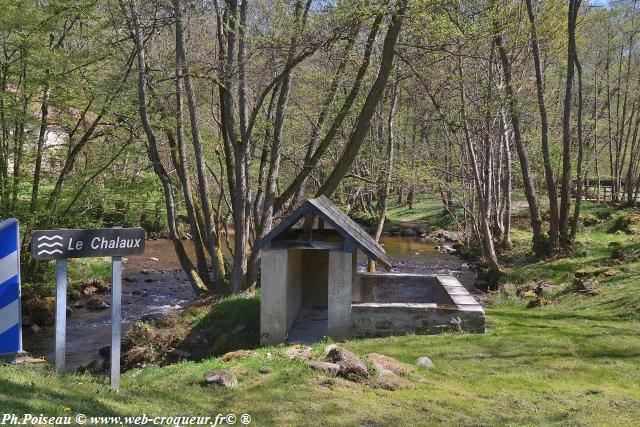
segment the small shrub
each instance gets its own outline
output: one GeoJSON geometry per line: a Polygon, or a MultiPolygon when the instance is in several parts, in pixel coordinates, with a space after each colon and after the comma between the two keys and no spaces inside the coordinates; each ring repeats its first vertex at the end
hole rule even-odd
{"type": "Polygon", "coordinates": [[[619,242],[610,242],[608,246],[613,249],[612,250],[611,259],[622,261],[626,260],[626,253],[625,248],[623,244],[619,242]]]}
{"type": "Polygon", "coordinates": [[[611,211],[607,209],[602,209],[604,210],[597,210],[595,213],[598,219],[602,220],[606,220],[610,218],[612,213],[611,211]]]}
{"type": "Polygon", "coordinates": [[[588,214],[585,214],[581,217],[582,223],[585,227],[590,227],[598,224],[602,221],[595,215],[590,213],[586,213],[588,214]]]}
{"type": "Polygon", "coordinates": [[[609,230],[609,233],[617,233],[636,234],[640,233],[640,215],[634,214],[620,214],[614,221],[612,225],[609,230]]]}
{"type": "Polygon", "coordinates": [[[528,302],[526,307],[529,308],[535,308],[544,306],[549,304],[549,302],[546,298],[542,297],[538,297],[528,302]]]}
{"type": "Polygon", "coordinates": [[[34,323],[37,325],[42,326],[53,325],[55,318],[55,297],[51,296],[45,296],[47,297],[42,297],[23,299],[22,306],[22,313],[27,322],[24,323],[34,323]]]}
{"type": "Polygon", "coordinates": [[[515,284],[511,283],[506,283],[502,285],[500,289],[502,293],[506,296],[515,296],[517,293],[517,287],[515,284]]]}
{"type": "Polygon", "coordinates": [[[572,258],[582,258],[588,256],[589,252],[583,243],[577,241],[573,241],[567,248],[567,255],[572,258]]]}
{"type": "Polygon", "coordinates": [[[598,293],[599,289],[599,285],[598,281],[590,277],[584,278],[575,278],[573,284],[574,290],[577,292],[589,295],[594,295],[598,293]]]}

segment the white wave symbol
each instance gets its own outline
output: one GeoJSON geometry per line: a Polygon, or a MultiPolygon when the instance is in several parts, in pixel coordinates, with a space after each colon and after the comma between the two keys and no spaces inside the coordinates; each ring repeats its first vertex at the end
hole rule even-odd
{"type": "Polygon", "coordinates": [[[51,248],[52,247],[61,247],[63,246],[62,242],[58,242],[48,243],[44,242],[42,243],[38,243],[38,248],[45,247],[51,248]]]}
{"type": "Polygon", "coordinates": [[[46,240],[50,241],[58,239],[62,239],[62,236],[58,235],[53,235],[55,236],[40,236],[37,241],[46,240]]]}
{"type": "Polygon", "coordinates": [[[64,253],[62,251],[58,249],[55,249],[50,251],[48,250],[42,250],[38,251],[38,255],[46,254],[51,255],[56,254],[56,253],[60,254],[64,253]]]}

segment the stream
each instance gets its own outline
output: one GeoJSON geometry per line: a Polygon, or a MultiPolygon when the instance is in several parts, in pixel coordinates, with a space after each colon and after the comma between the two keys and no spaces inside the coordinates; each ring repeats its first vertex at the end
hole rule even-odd
{"type": "MultiPolygon", "coordinates": [[[[123,282],[122,299],[123,335],[131,324],[147,316],[159,317],[172,310],[181,309],[196,297],[186,276],[180,268],[171,240],[148,240],[144,255],[123,259],[123,282]]],[[[435,241],[414,237],[392,236],[383,236],[380,241],[392,262],[392,272],[407,272],[429,274],[451,274],[457,277],[467,289],[473,288],[476,275],[461,259],[454,255],[439,252],[436,247],[441,243],[435,241]]],[[[67,316],[66,359],[66,371],[74,371],[79,367],[99,358],[99,349],[110,344],[110,309],[97,310],[89,310],[81,305],[73,307],[71,314],[67,316]]],[[[44,357],[48,360],[53,360],[55,340],[53,326],[43,328],[36,332],[31,328],[23,328],[23,349],[36,357],[44,357]]],[[[110,293],[92,295],[106,303],[110,303],[110,293]]],[[[363,270],[367,264],[364,256],[359,262],[359,269],[363,270]]],[[[189,242],[185,242],[185,247],[192,256],[193,248],[189,242]]]]}

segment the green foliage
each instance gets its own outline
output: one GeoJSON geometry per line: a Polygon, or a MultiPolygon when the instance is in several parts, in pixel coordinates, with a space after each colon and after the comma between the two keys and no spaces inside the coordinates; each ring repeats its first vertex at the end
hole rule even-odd
{"type": "Polygon", "coordinates": [[[609,230],[610,233],[615,233],[622,232],[628,234],[637,234],[640,230],[640,215],[632,213],[620,213],[615,219],[609,230]]]}

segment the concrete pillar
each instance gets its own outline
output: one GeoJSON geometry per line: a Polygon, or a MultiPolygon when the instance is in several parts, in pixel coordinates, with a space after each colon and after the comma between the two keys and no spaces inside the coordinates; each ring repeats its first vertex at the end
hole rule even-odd
{"type": "Polygon", "coordinates": [[[268,250],[262,252],[261,261],[261,307],[260,318],[261,322],[260,331],[260,341],[262,345],[269,345],[283,342],[286,338],[288,326],[288,313],[287,294],[288,282],[287,278],[288,264],[288,254],[287,250],[268,250]]]}
{"type": "Polygon", "coordinates": [[[353,256],[352,252],[342,252],[332,251],[329,253],[328,274],[328,332],[329,336],[335,339],[348,338],[350,334],[351,318],[352,286],[353,256]]]}
{"type": "Polygon", "coordinates": [[[357,265],[358,259],[357,257],[358,253],[357,249],[352,252],[352,302],[358,302],[362,299],[360,283],[360,278],[358,274],[358,270],[357,265]]]}

